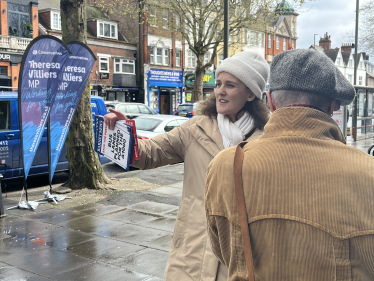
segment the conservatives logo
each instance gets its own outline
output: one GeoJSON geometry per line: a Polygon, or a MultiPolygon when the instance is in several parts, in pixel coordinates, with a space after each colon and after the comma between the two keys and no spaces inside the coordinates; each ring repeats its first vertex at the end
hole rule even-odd
{"type": "Polygon", "coordinates": [[[32,51],[33,55],[55,55],[62,56],[63,54],[62,52],[54,51],[53,52],[47,51],[34,50],[32,51]]]}

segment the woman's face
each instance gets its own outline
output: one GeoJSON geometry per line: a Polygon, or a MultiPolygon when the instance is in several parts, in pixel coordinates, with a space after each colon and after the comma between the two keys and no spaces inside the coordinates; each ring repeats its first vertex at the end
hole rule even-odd
{"type": "MultiPolygon", "coordinates": [[[[225,115],[229,118],[231,122],[235,122],[237,113],[242,109],[247,101],[252,101],[256,96],[250,91],[246,85],[234,76],[229,73],[225,72],[220,72],[216,80],[216,86],[215,90],[216,104],[217,112],[221,114],[225,115]]],[[[244,113],[245,112],[241,112],[238,116],[238,120],[244,113]]]]}

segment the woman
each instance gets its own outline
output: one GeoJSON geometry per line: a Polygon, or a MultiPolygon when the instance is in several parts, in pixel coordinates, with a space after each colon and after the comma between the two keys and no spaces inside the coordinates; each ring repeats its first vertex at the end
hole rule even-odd
{"type": "MultiPolygon", "coordinates": [[[[206,222],[204,206],[204,191],[207,167],[211,160],[223,149],[235,145],[244,140],[249,141],[255,140],[262,134],[262,130],[269,117],[269,113],[264,103],[261,99],[269,73],[269,67],[266,61],[259,55],[253,52],[242,52],[223,61],[216,70],[216,83],[215,96],[201,103],[201,115],[195,116],[178,128],[148,140],[139,140],[139,152],[140,160],[133,165],[143,170],[184,161],[184,170],[183,193],[177,217],[170,250],[168,263],[165,272],[164,280],[171,281],[180,280],[227,281],[227,270],[218,260],[212,252],[206,231],[206,222]]],[[[104,117],[110,129],[114,127],[114,121],[126,118],[123,114],[114,110],[110,111],[116,114],[109,114],[104,117]]]]}

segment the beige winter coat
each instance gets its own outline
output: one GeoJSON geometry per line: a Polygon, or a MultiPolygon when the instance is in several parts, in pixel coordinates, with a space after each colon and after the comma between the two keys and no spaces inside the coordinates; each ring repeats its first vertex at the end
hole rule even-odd
{"type": "MultiPolygon", "coordinates": [[[[204,203],[204,189],[207,169],[210,162],[223,148],[223,143],[216,119],[212,119],[205,116],[196,116],[170,132],[155,137],[149,140],[139,140],[139,151],[140,159],[134,166],[143,169],[148,169],[185,161],[184,171],[183,192],[175,226],[170,250],[168,263],[165,271],[164,280],[169,281],[193,281],[216,281],[227,281],[227,270],[213,254],[206,230],[206,221],[204,203]]],[[[248,141],[254,140],[261,136],[262,131],[256,130],[248,141]]]]}

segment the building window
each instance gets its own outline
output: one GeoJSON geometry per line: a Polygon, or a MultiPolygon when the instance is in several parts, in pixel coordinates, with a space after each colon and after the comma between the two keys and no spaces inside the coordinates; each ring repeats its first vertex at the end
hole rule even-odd
{"type": "Polygon", "coordinates": [[[271,34],[268,34],[268,48],[271,49],[272,43],[272,38],[271,34]]]}
{"type": "Polygon", "coordinates": [[[179,67],[181,66],[181,50],[177,50],[175,51],[176,57],[176,66],[179,67]]]}
{"type": "Polygon", "coordinates": [[[169,65],[169,54],[168,49],[164,49],[164,63],[165,65],[169,65]]]}
{"type": "Polygon", "coordinates": [[[220,54],[219,57],[219,64],[221,64],[224,59],[224,58],[223,54],[220,54]]]}
{"type": "Polygon", "coordinates": [[[177,15],[176,14],[175,23],[176,30],[179,30],[180,28],[180,17],[177,15]]]}
{"type": "Polygon", "coordinates": [[[352,84],[353,84],[352,75],[348,75],[348,81],[352,84]]]}
{"type": "Polygon", "coordinates": [[[246,44],[247,42],[247,29],[243,29],[243,38],[242,42],[246,44]]]}
{"type": "Polygon", "coordinates": [[[233,36],[231,32],[230,31],[229,38],[229,42],[232,42],[233,40],[233,36]]]}
{"type": "Polygon", "coordinates": [[[206,52],[204,56],[204,64],[207,64],[210,60],[211,56],[209,52],[206,52]]]}
{"type": "Polygon", "coordinates": [[[295,41],[291,39],[292,43],[292,49],[295,49],[295,41]]]}
{"type": "Polygon", "coordinates": [[[359,66],[362,70],[363,67],[363,63],[361,62],[359,62],[359,66]]]}
{"type": "Polygon", "coordinates": [[[116,29],[117,31],[117,25],[113,23],[99,22],[99,37],[104,37],[117,39],[117,34],[116,29]]]}
{"type": "Polygon", "coordinates": [[[296,35],[295,32],[295,22],[292,22],[292,35],[295,36],[296,35]]]}
{"type": "Polygon", "coordinates": [[[22,5],[10,3],[8,1],[7,5],[8,11],[8,35],[13,36],[26,37],[30,37],[28,29],[23,25],[26,23],[30,23],[30,17],[31,9],[29,5],[22,5]]]}
{"type": "Polygon", "coordinates": [[[52,20],[51,19],[52,24],[51,25],[52,29],[61,30],[61,20],[60,13],[55,12],[51,12],[51,16],[52,20]]]}
{"type": "Polygon", "coordinates": [[[135,62],[134,60],[122,59],[115,59],[115,73],[134,74],[135,74],[135,62]]]}
{"type": "Polygon", "coordinates": [[[337,58],[337,62],[336,62],[339,67],[341,64],[341,59],[339,58],[337,58]]]}
{"type": "Polygon", "coordinates": [[[100,72],[104,72],[108,73],[109,71],[109,57],[99,57],[99,70],[100,72]]]}
{"type": "Polygon", "coordinates": [[[188,67],[195,68],[196,66],[196,57],[192,50],[189,50],[188,53],[188,67]]]}
{"type": "Polygon", "coordinates": [[[363,77],[361,76],[359,76],[359,85],[363,85],[363,77]]]}
{"type": "Polygon", "coordinates": [[[169,28],[168,17],[168,10],[163,10],[162,13],[162,18],[163,28],[165,29],[169,28]]]}
{"type": "Polygon", "coordinates": [[[169,54],[168,49],[158,48],[154,47],[156,48],[151,49],[150,54],[150,63],[152,64],[169,65],[169,54]]]}
{"type": "Polygon", "coordinates": [[[285,38],[283,38],[283,51],[286,51],[287,47],[286,48],[286,43],[287,39],[285,38]]]}
{"type": "Polygon", "coordinates": [[[157,26],[156,10],[156,7],[154,6],[150,6],[150,11],[149,9],[150,15],[150,25],[153,26],[157,26]]]}
{"type": "Polygon", "coordinates": [[[279,50],[280,48],[280,40],[279,36],[276,36],[276,49],[279,50]]]}
{"type": "Polygon", "coordinates": [[[8,67],[6,66],[0,66],[0,75],[4,75],[7,76],[8,74],[8,67]]]}
{"type": "Polygon", "coordinates": [[[158,64],[162,64],[163,50],[162,48],[156,48],[156,63],[158,64]]]}
{"type": "Polygon", "coordinates": [[[348,66],[352,68],[353,66],[353,61],[351,58],[348,63],[348,66]]]}

